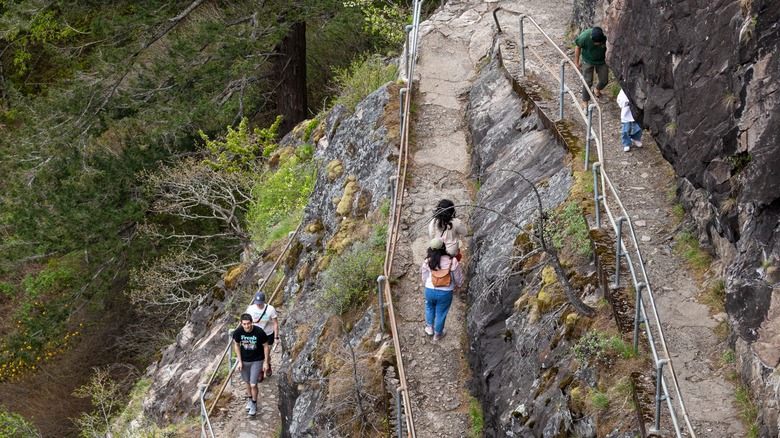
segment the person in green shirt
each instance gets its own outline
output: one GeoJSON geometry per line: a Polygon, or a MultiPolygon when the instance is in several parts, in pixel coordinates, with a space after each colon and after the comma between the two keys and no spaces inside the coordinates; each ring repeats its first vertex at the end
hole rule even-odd
{"type": "Polygon", "coordinates": [[[583,62],[582,73],[586,83],[583,87],[582,92],[582,97],[585,109],[588,107],[590,96],[588,89],[593,84],[594,69],[598,76],[598,81],[593,91],[593,95],[598,98],[601,96],[601,92],[606,86],[608,82],[608,74],[609,70],[606,64],[605,56],[607,48],[606,44],[607,40],[606,36],[600,27],[593,27],[582,32],[575,41],[575,45],[574,62],[576,67],[580,69],[580,58],[583,62]]]}

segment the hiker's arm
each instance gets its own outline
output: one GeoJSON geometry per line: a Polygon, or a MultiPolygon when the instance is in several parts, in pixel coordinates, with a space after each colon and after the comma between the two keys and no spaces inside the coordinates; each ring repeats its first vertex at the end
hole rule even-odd
{"type": "Polygon", "coordinates": [[[266,372],[270,367],[270,347],[267,342],[263,344],[264,354],[263,371],[266,372]]]}
{"type": "Polygon", "coordinates": [[[580,51],[581,51],[580,47],[575,45],[574,56],[574,63],[577,69],[581,68],[580,67],[580,51]]]}
{"type": "Polygon", "coordinates": [[[237,359],[237,370],[240,371],[242,370],[242,363],[240,351],[240,347],[238,342],[234,340],[234,349],[237,359]]]}

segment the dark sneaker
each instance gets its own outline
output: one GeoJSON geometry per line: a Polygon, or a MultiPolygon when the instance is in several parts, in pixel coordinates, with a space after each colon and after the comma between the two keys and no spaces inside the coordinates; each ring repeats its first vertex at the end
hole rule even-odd
{"type": "Polygon", "coordinates": [[[433,340],[436,341],[437,341],[441,339],[446,336],[446,330],[443,330],[442,333],[440,333],[434,334],[433,340]]]}
{"type": "Polygon", "coordinates": [[[264,372],[261,370],[258,377],[258,383],[260,383],[264,381],[264,372]]]}
{"type": "Polygon", "coordinates": [[[272,370],[270,364],[269,365],[268,369],[265,373],[265,376],[270,377],[272,376],[272,370]]]}

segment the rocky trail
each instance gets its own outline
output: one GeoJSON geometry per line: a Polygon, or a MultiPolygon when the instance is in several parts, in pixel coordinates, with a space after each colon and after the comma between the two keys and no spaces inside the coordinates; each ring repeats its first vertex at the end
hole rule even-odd
{"type": "MultiPolygon", "coordinates": [[[[722,355],[728,348],[726,340],[717,336],[714,329],[726,318],[725,312],[713,315],[708,306],[700,302],[715,275],[708,270],[702,278],[695,278],[686,267],[686,262],[674,249],[680,226],[672,211],[673,205],[667,194],[673,187],[673,170],[661,155],[652,138],[645,132],[642,148],[633,148],[628,152],[623,151],[620,135],[620,110],[614,99],[619,86],[613,77],[598,102],[603,112],[604,165],[635,225],[669,348],[686,406],[697,438],[746,437],[745,428],[739,419],[735,396],[735,385],[726,378],[732,368],[723,363],[722,355]]],[[[556,118],[558,111],[558,83],[536,59],[526,54],[526,71],[531,80],[521,78],[517,46],[518,26],[506,27],[503,31],[511,37],[504,39],[502,49],[506,66],[519,81],[533,88],[539,87],[547,92],[535,93],[539,104],[550,117],[556,118]]],[[[568,34],[570,14],[559,11],[571,11],[572,1],[546,1],[533,0],[521,2],[501,2],[502,6],[532,16],[573,60],[572,35],[568,34]]],[[[538,36],[526,37],[526,44],[541,53],[547,64],[557,67],[559,59],[549,45],[545,45],[538,36]]],[[[585,124],[566,96],[566,119],[576,120],[574,131],[579,138],[585,138],[585,124]]],[[[568,84],[578,84],[570,71],[566,80],[568,84]]],[[[581,87],[570,85],[579,99],[581,87]]],[[[592,225],[595,218],[588,219],[592,225]]]]}
{"type": "MultiPolygon", "coordinates": [[[[473,203],[474,189],[470,181],[468,132],[464,116],[471,84],[496,32],[491,11],[498,6],[531,15],[570,56],[574,56],[568,32],[572,0],[480,1],[450,1],[420,27],[419,59],[415,71],[416,87],[411,142],[411,163],[393,275],[399,282],[393,288],[402,350],[413,406],[417,437],[471,437],[470,395],[466,385],[471,376],[466,356],[468,341],[465,329],[466,296],[456,293],[446,323],[447,336],[436,342],[424,333],[425,317],[423,290],[419,273],[428,242],[427,225],[437,201],[447,197],[459,205],[473,203]]],[[[737,417],[734,385],[725,378],[730,368],[724,365],[721,356],[728,346],[713,332],[723,315],[712,315],[708,307],[699,301],[705,287],[685,269],[685,262],[674,252],[675,236],[679,229],[666,194],[672,181],[671,170],[650,137],[645,135],[643,147],[624,153],[620,141],[620,112],[609,92],[599,102],[604,112],[604,146],[607,169],[636,225],[676,372],[698,438],[746,436],[745,428],[737,417]]],[[[213,426],[218,437],[273,437],[279,423],[277,378],[271,377],[260,384],[261,399],[256,417],[248,418],[244,410],[244,387],[237,373],[227,391],[231,396],[213,426]]],[[[527,79],[520,78],[516,41],[518,21],[513,18],[501,43],[507,67],[520,82],[538,90],[539,105],[554,119],[557,114],[557,81],[527,54],[527,79]]],[[[550,65],[558,66],[558,59],[538,38],[525,41],[544,55],[550,65]]],[[[567,98],[567,119],[580,120],[567,98]]],[[[574,134],[584,139],[584,125],[574,122],[574,134]]],[[[460,207],[457,215],[468,225],[468,209],[460,207]]],[[[272,360],[278,367],[281,348],[276,349],[272,360]]],[[[468,264],[468,242],[462,246],[468,264]]]]}

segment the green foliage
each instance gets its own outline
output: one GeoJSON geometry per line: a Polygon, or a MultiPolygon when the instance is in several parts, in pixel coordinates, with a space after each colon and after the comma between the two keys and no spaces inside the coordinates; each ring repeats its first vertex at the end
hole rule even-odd
{"type": "Polygon", "coordinates": [[[216,170],[223,170],[229,172],[258,172],[258,151],[262,151],[264,157],[268,148],[272,152],[276,145],[277,132],[282,120],[282,116],[278,116],[275,121],[269,128],[255,129],[253,138],[250,138],[247,126],[248,122],[246,118],[242,119],[236,131],[231,126],[227,126],[227,133],[224,140],[210,140],[206,134],[200,131],[201,138],[206,142],[205,146],[210,156],[204,159],[204,163],[216,170]]]}
{"type": "Polygon", "coordinates": [[[52,260],[37,273],[30,272],[22,279],[20,287],[23,292],[13,295],[14,310],[11,316],[14,320],[13,329],[0,339],[0,382],[16,380],[35,370],[43,362],[51,360],[79,339],[80,330],[68,322],[74,306],[74,298],[69,291],[71,283],[78,280],[82,268],[73,259],[63,258],[52,260]]]}
{"type": "Polygon", "coordinates": [[[593,393],[590,400],[591,404],[595,409],[600,410],[604,410],[609,407],[611,402],[608,394],[606,393],[597,391],[593,393]]]}
{"type": "Polygon", "coordinates": [[[290,225],[289,219],[297,223],[316,181],[316,165],[312,162],[299,163],[297,158],[293,158],[283,164],[274,172],[268,175],[254,186],[252,193],[252,200],[249,210],[247,219],[252,235],[252,239],[262,248],[270,242],[270,237],[275,226],[282,223],[286,230],[290,225]]]}
{"type": "Polygon", "coordinates": [[[685,210],[681,203],[676,203],[672,209],[672,214],[674,218],[676,223],[680,223],[685,218],[685,214],[686,214],[685,210]]]}
{"type": "Polygon", "coordinates": [[[759,407],[753,399],[752,395],[750,392],[749,388],[742,384],[738,384],[735,394],[735,398],[740,417],[746,425],[749,425],[749,437],[752,433],[752,430],[757,427],[756,423],[759,411],[759,407]]]}
{"type": "Polygon", "coordinates": [[[383,255],[382,249],[375,246],[370,242],[361,242],[355,244],[348,250],[333,259],[328,268],[321,276],[322,299],[320,304],[323,308],[338,314],[343,314],[352,308],[361,305],[377,287],[376,280],[382,271],[383,255]]]}
{"type": "Polygon", "coordinates": [[[575,356],[580,364],[585,364],[598,363],[606,365],[611,365],[617,356],[624,359],[636,357],[637,355],[632,346],[626,343],[617,335],[609,336],[601,331],[591,331],[581,338],[573,348],[575,356]]]}
{"type": "Polygon", "coordinates": [[[382,66],[382,61],[376,56],[356,59],[348,68],[335,70],[335,74],[334,81],[338,84],[340,91],[339,96],[334,103],[339,104],[343,104],[353,112],[358,103],[381,86],[390,81],[396,76],[398,69],[395,64],[390,64],[386,66],[382,66]]]}
{"type": "Polygon", "coordinates": [[[306,123],[304,130],[304,133],[302,139],[304,142],[308,142],[311,137],[312,132],[316,129],[320,122],[317,118],[315,118],[306,123]]]}
{"type": "Polygon", "coordinates": [[[20,415],[9,411],[0,403],[0,437],[7,438],[26,438],[41,437],[41,435],[36,429],[32,423],[28,422],[20,415]]]}
{"type": "Polygon", "coordinates": [[[582,257],[589,258],[592,256],[592,252],[589,232],[587,223],[583,216],[578,202],[570,202],[563,210],[554,212],[550,216],[552,228],[551,237],[553,246],[558,249],[563,248],[564,242],[568,242],[571,247],[582,257]]]}
{"type": "Polygon", "coordinates": [[[373,35],[380,36],[384,39],[385,45],[389,47],[399,47],[403,45],[405,36],[404,27],[407,24],[411,24],[411,12],[407,6],[394,2],[378,2],[371,0],[350,0],[344,2],[345,6],[350,7],[357,8],[362,11],[364,18],[364,30],[373,35]]]}
{"type": "Polygon", "coordinates": [[[721,357],[722,361],[726,364],[732,364],[735,362],[736,358],[736,354],[734,350],[730,348],[723,352],[723,353],[721,357]]]}
{"type": "Polygon", "coordinates": [[[692,268],[696,270],[704,270],[708,268],[712,262],[712,257],[699,246],[699,242],[697,238],[690,229],[688,229],[683,231],[677,236],[675,249],[679,252],[689,265],[692,268]]]}
{"type": "Polygon", "coordinates": [[[484,426],[484,420],[483,413],[481,405],[477,399],[472,398],[469,405],[469,411],[472,423],[471,437],[476,438],[482,437],[484,426]]]}
{"type": "Polygon", "coordinates": [[[72,394],[76,397],[90,399],[92,405],[96,410],[90,413],[83,413],[73,421],[79,426],[81,438],[96,438],[103,437],[112,432],[111,422],[116,415],[121,412],[123,405],[121,400],[122,394],[120,386],[111,378],[109,368],[96,369],[88,383],[76,389],[72,394]]]}

